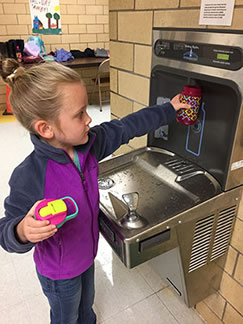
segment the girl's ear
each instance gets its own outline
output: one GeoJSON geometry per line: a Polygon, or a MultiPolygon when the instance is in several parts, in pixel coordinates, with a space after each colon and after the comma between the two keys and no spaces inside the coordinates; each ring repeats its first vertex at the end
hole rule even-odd
{"type": "Polygon", "coordinates": [[[47,121],[43,120],[39,120],[35,122],[34,127],[37,133],[43,138],[49,139],[53,138],[54,134],[53,128],[52,127],[47,121]]]}

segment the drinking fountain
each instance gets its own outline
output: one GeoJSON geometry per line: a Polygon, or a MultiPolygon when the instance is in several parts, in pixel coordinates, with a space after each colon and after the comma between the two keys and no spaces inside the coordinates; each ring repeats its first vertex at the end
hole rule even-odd
{"type": "Polygon", "coordinates": [[[135,229],[143,227],[147,224],[146,220],[139,215],[136,210],[137,210],[139,196],[138,192],[130,192],[132,193],[123,194],[122,197],[128,208],[128,212],[125,215],[120,221],[121,225],[127,228],[135,229]]]}

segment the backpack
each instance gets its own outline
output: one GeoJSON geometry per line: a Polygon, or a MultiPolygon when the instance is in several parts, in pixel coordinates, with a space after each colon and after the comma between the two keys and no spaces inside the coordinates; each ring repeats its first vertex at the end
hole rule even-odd
{"type": "Polygon", "coordinates": [[[3,58],[7,58],[8,56],[8,51],[6,42],[0,42],[0,59],[3,58]]]}
{"type": "Polygon", "coordinates": [[[38,56],[45,55],[46,53],[45,47],[43,42],[40,37],[36,36],[32,36],[31,38],[30,36],[24,46],[24,53],[30,56],[38,56]]]}
{"type": "Polygon", "coordinates": [[[24,40],[18,39],[11,39],[6,42],[6,43],[8,54],[8,56],[7,57],[16,59],[17,47],[18,47],[22,55],[23,55],[24,44],[24,40]]]}

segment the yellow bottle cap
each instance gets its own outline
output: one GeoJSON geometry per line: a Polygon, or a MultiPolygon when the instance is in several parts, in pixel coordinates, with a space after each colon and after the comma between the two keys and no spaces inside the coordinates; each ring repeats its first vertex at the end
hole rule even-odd
{"type": "Polygon", "coordinates": [[[67,211],[67,207],[64,201],[60,199],[59,199],[57,200],[56,200],[48,202],[46,207],[44,207],[39,210],[39,214],[41,217],[45,217],[49,215],[55,215],[60,213],[63,212],[67,211]]]}

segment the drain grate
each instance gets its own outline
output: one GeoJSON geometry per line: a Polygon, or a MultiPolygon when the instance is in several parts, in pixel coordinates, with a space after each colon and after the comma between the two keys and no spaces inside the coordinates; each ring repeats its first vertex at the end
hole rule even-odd
{"type": "Polygon", "coordinates": [[[180,175],[187,174],[185,173],[196,171],[199,169],[195,167],[195,165],[187,161],[179,159],[173,159],[164,163],[168,168],[177,174],[180,175]]]}

